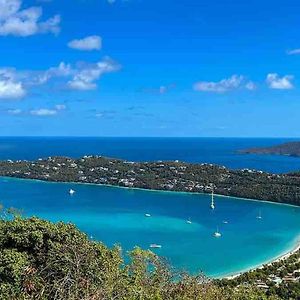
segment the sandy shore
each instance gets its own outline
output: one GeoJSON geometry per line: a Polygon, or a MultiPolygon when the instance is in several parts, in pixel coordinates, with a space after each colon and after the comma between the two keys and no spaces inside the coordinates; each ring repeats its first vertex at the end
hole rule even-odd
{"type": "Polygon", "coordinates": [[[227,276],[222,277],[222,279],[233,279],[237,277],[238,277],[244,273],[255,270],[260,269],[261,269],[265,266],[269,266],[273,263],[282,261],[288,258],[299,251],[300,251],[300,237],[299,237],[295,246],[292,250],[279,256],[266,263],[260,264],[259,266],[251,268],[241,272],[227,276]]]}

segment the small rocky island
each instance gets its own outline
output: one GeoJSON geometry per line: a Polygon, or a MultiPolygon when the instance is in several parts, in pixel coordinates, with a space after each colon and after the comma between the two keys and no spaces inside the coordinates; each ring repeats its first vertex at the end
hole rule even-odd
{"type": "Polygon", "coordinates": [[[289,142],[282,144],[278,145],[269,147],[260,147],[247,149],[239,151],[240,153],[247,154],[271,154],[280,155],[293,156],[300,157],[300,142],[289,142]]]}
{"type": "Polygon", "coordinates": [[[132,188],[139,188],[159,190],[211,193],[213,189],[215,193],[227,196],[234,196],[239,197],[300,205],[300,172],[285,174],[272,174],[261,171],[247,169],[237,170],[230,170],[223,166],[219,166],[210,164],[191,164],[178,161],[168,162],[159,161],[157,162],[134,162],[116,159],[112,159],[99,156],[85,156],[79,159],[75,159],[64,157],[51,157],[34,161],[15,161],[9,160],[0,162],[0,176],[31,179],[36,179],[55,182],[68,182],[87,183],[111,185],[132,188]]]}

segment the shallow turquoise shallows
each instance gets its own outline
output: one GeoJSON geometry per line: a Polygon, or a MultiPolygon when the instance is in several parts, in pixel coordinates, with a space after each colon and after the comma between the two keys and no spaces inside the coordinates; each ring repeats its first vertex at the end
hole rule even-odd
{"type": "Polygon", "coordinates": [[[300,208],[290,206],[223,197],[215,197],[215,211],[210,210],[210,195],[133,190],[102,186],[58,183],[45,183],[36,181],[0,178],[0,202],[7,207],[15,207],[23,210],[26,216],[33,215],[53,221],[62,221],[75,223],[79,228],[95,239],[103,241],[110,246],[117,243],[126,251],[137,245],[148,250],[150,244],[162,245],[160,249],[153,249],[156,253],[165,257],[176,268],[183,269],[195,274],[201,271],[210,276],[219,277],[239,272],[268,261],[292,249],[296,244],[300,234],[300,208]],[[213,236],[218,228],[222,236],[217,238],[213,236]],[[73,189],[77,192],[73,196],[69,195],[69,189],[73,189]],[[193,223],[187,224],[188,218],[193,223]],[[150,214],[151,218],[144,215],[150,214]],[[258,219],[259,214],[262,218],[258,219]]]}

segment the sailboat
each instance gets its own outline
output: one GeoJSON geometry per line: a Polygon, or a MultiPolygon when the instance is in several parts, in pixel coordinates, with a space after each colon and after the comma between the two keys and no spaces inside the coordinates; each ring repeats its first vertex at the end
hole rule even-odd
{"type": "Polygon", "coordinates": [[[69,191],[70,196],[71,194],[72,196],[75,192],[75,190],[71,189],[69,191]]]}
{"type": "Polygon", "coordinates": [[[213,211],[215,209],[214,198],[214,191],[212,191],[211,198],[211,203],[210,207],[213,211]]]}
{"type": "Polygon", "coordinates": [[[190,218],[185,222],[188,224],[192,224],[192,222],[190,218]]]}
{"type": "Polygon", "coordinates": [[[259,213],[256,218],[258,219],[262,219],[261,210],[259,210],[259,213]]]}
{"type": "Polygon", "coordinates": [[[222,236],[220,232],[219,233],[219,228],[216,229],[218,230],[214,233],[214,237],[218,238],[222,236]]]}

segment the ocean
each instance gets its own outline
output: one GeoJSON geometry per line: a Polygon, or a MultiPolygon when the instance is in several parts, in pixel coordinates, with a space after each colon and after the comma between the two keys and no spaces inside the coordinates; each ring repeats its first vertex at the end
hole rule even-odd
{"type": "Polygon", "coordinates": [[[77,158],[86,155],[92,154],[124,159],[134,161],[179,160],[187,162],[200,163],[212,163],[226,166],[234,169],[247,168],[261,170],[278,173],[300,170],[300,158],[274,155],[259,155],[239,154],[238,150],[254,147],[266,146],[270,146],[293,140],[295,139],[271,138],[94,138],[34,137],[30,138],[11,137],[13,138],[2,137],[0,140],[0,159],[22,159],[33,160],[41,157],[56,156],[68,156],[77,158]]]}
{"type": "MultiPolygon", "coordinates": [[[[102,241],[108,245],[120,244],[125,254],[136,245],[148,250],[151,244],[160,244],[162,249],[151,249],[166,259],[176,269],[185,270],[195,275],[200,272],[213,277],[220,277],[236,273],[266,262],[292,249],[300,238],[300,208],[291,206],[227,197],[216,196],[216,208],[213,212],[210,208],[210,195],[169,192],[148,191],[113,187],[65,183],[48,183],[37,181],[6,178],[0,178],[0,202],[6,207],[15,207],[22,210],[25,216],[36,216],[55,222],[61,221],[74,223],[92,239],[102,241]],[[218,229],[222,237],[216,239],[213,235],[218,229]],[[72,188],[77,192],[71,197],[68,192],[72,188]],[[261,214],[262,218],[258,220],[257,215],[261,214]],[[188,225],[187,220],[193,222],[188,225]],[[144,215],[150,214],[151,218],[144,215]]],[[[101,138],[0,138],[0,159],[33,159],[57,155],[76,157],[88,154],[102,155],[136,161],[169,160],[177,159],[189,162],[204,162],[220,164],[232,168],[252,168],[279,173],[300,169],[300,158],[275,156],[249,155],[238,154],[237,150],[250,147],[272,145],[287,141],[282,139],[207,139],[101,138]]]]}

